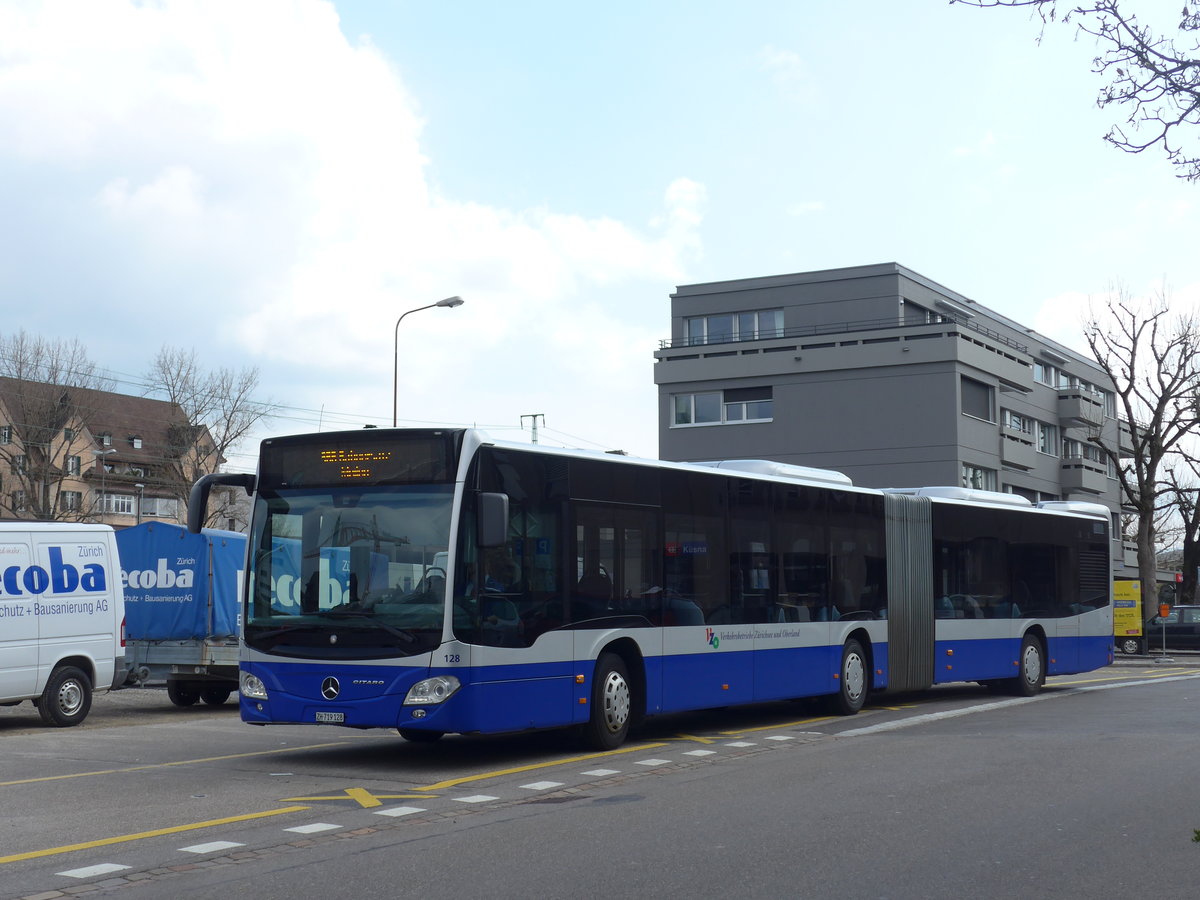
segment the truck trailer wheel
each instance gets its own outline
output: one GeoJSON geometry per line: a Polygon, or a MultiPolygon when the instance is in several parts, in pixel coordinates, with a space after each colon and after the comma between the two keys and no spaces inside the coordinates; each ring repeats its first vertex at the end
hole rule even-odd
{"type": "Polygon", "coordinates": [[[200,698],[200,693],[194,686],[186,682],[178,681],[167,681],[167,693],[171,702],[178,707],[189,707],[195,705],[200,698]]]}
{"type": "Polygon", "coordinates": [[[65,727],[77,725],[85,719],[90,709],[92,697],[92,688],[89,678],[80,670],[69,665],[54,669],[37,703],[40,716],[46,724],[58,727],[65,727]]]}
{"type": "Polygon", "coordinates": [[[206,705],[213,706],[219,706],[225,703],[232,693],[231,689],[219,687],[205,687],[200,693],[200,697],[206,705]]]}

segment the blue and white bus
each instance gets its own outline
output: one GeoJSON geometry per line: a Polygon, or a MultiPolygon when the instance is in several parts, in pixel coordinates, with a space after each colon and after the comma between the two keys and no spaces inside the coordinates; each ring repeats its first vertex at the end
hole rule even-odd
{"type": "Polygon", "coordinates": [[[1031,504],[1019,497],[954,488],[885,491],[857,488],[839,473],[753,460],[681,464],[493,441],[476,430],[370,430],[273,438],[262,442],[258,475],[209,475],[194,487],[189,520],[198,525],[214,484],[240,484],[254,494],[243,617],[240,685],[242,718],[251,723],[329,723],[358,728],[390,727],[412,741],[434,740],[447,733],[494,733],[575,725],[590,746],[614,749],[646,715],[824,695],[840,713],[855,714],[871,692],[913,691],[948,682],[974,681],[1027,696],[1038,692],[1047,675],[1088,671],[1112,662],[1108,511],[1100,505],[1070,502],[1031,504]]]}

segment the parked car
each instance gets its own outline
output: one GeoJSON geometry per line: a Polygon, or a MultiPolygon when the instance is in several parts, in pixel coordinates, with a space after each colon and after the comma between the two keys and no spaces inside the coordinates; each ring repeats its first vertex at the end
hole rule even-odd
{"type": "Polygon", "coordinates": [[[1164,650],[1164,634],[1166,649],[1200,650],[1200,605],[1179,605],[1172,608],[1166,617],[1156,616],[1145,625],[1144,638],[1148,651],[1152,653],[1164,650]]]}

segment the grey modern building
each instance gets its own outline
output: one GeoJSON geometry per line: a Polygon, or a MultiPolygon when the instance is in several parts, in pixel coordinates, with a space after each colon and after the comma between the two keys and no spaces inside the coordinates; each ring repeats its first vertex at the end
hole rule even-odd
{"type": "MultiPolygon", "coordinates": [[[[841,471],[863,487],[953,485],[1018,494],[1031,500],[1068,499],[1103,503],[1119,518],[1120,496],[1115,470],[1089,436],[1100,433],[1110,445],[1128,449],[1128,432],[1118,423],[1112,384],[1097,363],[897,263],[680,286],[672,296],[671,335],[656,352],[655,379],[659,393],[659,453],[663,459],[681,461],[758,458],[841,471]]],[[[1124,569],[1128,556],[1119,541],[1114,543],[1114,570],[1124,569]]]]}

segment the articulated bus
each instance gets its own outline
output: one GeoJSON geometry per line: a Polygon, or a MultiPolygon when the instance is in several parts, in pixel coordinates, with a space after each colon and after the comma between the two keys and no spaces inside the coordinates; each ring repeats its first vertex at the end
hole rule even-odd
{"type": "Polygon", "coordinates": [[[1076,501],[1030,504],[1021,497],[954,488],[860,489],[839,473],[753,460],[682,464],[494,441],[478,430],[370,430],[273,438],[262,442],[258,475],[208,475],[193,487],[188,522],[198,528],[212,486],[238,484],[254,495],[244,595],[240,683],[240,714],[249,723],[327,723],[358,728],[389,727],[411,741],[432,741],[447,733],[494,733],[573,726],[590,747],[614,749],[646,715],[824,695],[838,712],[855,714],[871,692],[913,691],[948,682],[974,681],[1027,696],[1039,691],[1047,675],[1088,671],[1111,663],[1113,652],[1108,510],[1076,501]]]}

